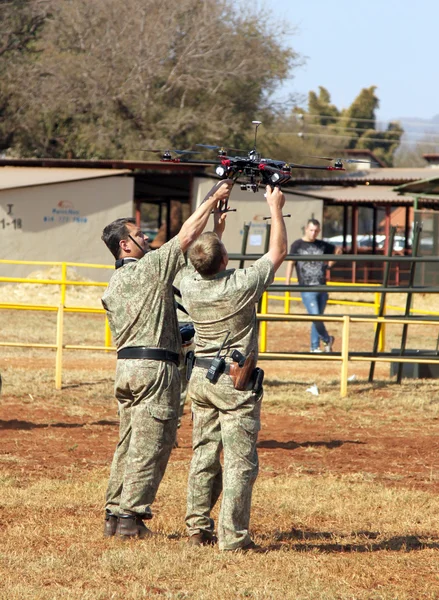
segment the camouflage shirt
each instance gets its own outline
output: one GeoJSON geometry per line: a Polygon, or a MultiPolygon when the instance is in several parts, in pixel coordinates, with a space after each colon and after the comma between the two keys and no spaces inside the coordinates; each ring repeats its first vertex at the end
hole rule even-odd
{"type": "MultiPolygon", "coordinates": [[[[180,291],[180,282],[184,277],[194,275],[196,272],[192,264],[186,256],[186,263],[184,267],[178,272],[173,284],[180,291]]],[[[192,321],[191,317],[187,314],[181,310],[177,307],[177,316],[179,323],[191,323],[192,321]]],[[[182,299],[176,294],[175,296],[176,300],[179,304],[185,308],[182,303],[182,299]]]]}
{"type": "Polygon", "coordinates": [[[225,347],[231,351],[236,349],[246,356],[253,351],[257,357],[258,346],[257,341],[257,325],[255,304],[259,301],[264,291],[274,281],[274,265],[267,257],[262,257],[249,268],[236,270],[230,269],[209,277],[204,277],[197,273],[185,277],[181,282],[182,302],[193,320],[196,331],[195,340],[196,347],[195,351],[198,356],[212,356],[216,354],[229,331],[230,335],[225,347]]]}
{"type": "Polygon", "coordinates": [[[160,348],[179,353],[181,341],[176,314],[172,283],[178,270],[186,265],[177,235],[157,250],[148,253],[137,261],[129,262],[115,271],[102,298],[102,303],[107,313],[109,324],[117,350],[131,346],[144,346],[152,348],[160,348]]]}

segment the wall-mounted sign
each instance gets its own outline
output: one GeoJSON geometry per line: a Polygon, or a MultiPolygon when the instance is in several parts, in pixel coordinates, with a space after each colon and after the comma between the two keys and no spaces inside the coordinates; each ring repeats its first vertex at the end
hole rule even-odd
{"type": "Polygon", "coordinates": [[[0,220],[0,230],[8,230],[12,231],[17,230],[21,230],[23,226],[22,219],[16,216],[13,210],[14,204],[7,204],[6,207],[5,217],[0,220]]]}
{"type": "Polygon", "coordinates": [[[43,216],[43,221],[47,223],[67,224],[68,223],[87,223],[87,217],[81,216],[80,211],[75,208],[72,202],[68,201],[59,201],[56,206],[52,209],[50,214],[43,216]]]}

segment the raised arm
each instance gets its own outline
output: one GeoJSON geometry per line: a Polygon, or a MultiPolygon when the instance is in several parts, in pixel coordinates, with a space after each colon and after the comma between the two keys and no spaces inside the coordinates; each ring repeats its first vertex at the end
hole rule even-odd
{"type": "Polygon", "coordinates": [[[211,213],[216,208],[220,208],[224,205],[230,194],[232,187],[232,183],[226,180],[212,195],[208,197],[184,223],[178,235],[183,253],[185,252],[192,243],[200,236],[204,229],[211,213]]]}
{"type": "Polygon", "coordinates": [[[266,198],[270,209],[271,217],[271,229],[269,249],[266,255],[273,263],[275,272],[277,271],[287,254],[287,235],[282,210],[285,203],[285,196],[277,186],[273,189],[267,184],[266,191],[266,198]]]}

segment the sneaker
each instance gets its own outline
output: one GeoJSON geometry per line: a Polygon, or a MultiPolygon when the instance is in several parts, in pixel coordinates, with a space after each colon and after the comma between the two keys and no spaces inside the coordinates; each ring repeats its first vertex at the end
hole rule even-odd
{"type": "Polygon", "coordinates": [[[326,342],[324,342],[324,351],[330,353],[328,352],[332,352],[332,348],[335,340],[334,336],[329,336],[329,340],[326,342]]]}
{"type": "Polygon", "coordinates": [[[316,349],[311,349],[310,352],[313,353],[322,353],[322,350],[319,348],[314,348],[316,349]]]}

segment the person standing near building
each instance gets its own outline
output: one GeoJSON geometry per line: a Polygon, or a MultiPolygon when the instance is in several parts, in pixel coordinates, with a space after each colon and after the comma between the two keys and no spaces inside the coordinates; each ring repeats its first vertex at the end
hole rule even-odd
{"type": "MultiPolygon", "coordinates": [[[[316,238],[320,233],[320,222],[316,219],[309,219],[305,228],[303,237],[293,242],[290,248],[289,255],[306,255],[341,254],[341,248],[316,238]]],[[[327,273],[334,263],[333,261],[327,263],[319,261],[288,261],[286,271],[286,285],[290,284],[294,266],[296,268],[299,286],[319,286],[326,285],[327,273]]],[[[324,322],[319,320],[312,322],[310,338],[310,351],[314,353],[322,352],[319,344],[322,340],[324,352],[332,352],[335,337],[327,332],[324,322]]],[[[323,315],[328,299],[328,292],[306,291],[301,293],[302,301],[309,315],[323,315]]]]}
{"type": "Polygon", "coordinates": [[[178,361],[181,343],[172,284],[178,270],[186,265],[184,253],[190,245],[202,232],[212,211],[224,205],[233,187],[228,179],[214,186],[209,196],[187,220],[177,235],[154,252],[149,252],[148,239],[132,218],[118,219],[104,228],[102,239],[116,259],[116,269],[102,298],[117,351],[115,393],[118,403],[120,422],[120,437],[113,459],[106,497],[104,535],[125,538],[144,537],[151,533],[142,521],[152,518],[150,506],[153,502],[175,441],[179,410],[180,392],[180,378],[178,370],[178,361]]]}
{"type": "Polygon", "coordinates": [[[262,398],[262,371],[256,368],[258,349],[258,334],[255,305],[272,281],[287,252],[287,236],[282,214],[285,198],[279,188],[272,189],[267,185],[266,194],[272,221],[269,251],[248,269],[227,269],[228,255],[220,237],[213,232],[204,233],[191,247],[187,255],[198,273],[181,280],[182,300],[195,325],[195,356],[187,396],[192,402],[193,424],[193,452],[188,483],[186,523],[190,545],[202,546],[214,542],[211,510],[219,495],[222,475],[222,497],[218,528],[218,541],[220,550],[227,551],[257,549],[249,534],[249,527],[252,491],[258,472],[257,442],[262,398]],[[224,465],[222,470],[220,456],[222,449],[224,453],[224,465]]]}

